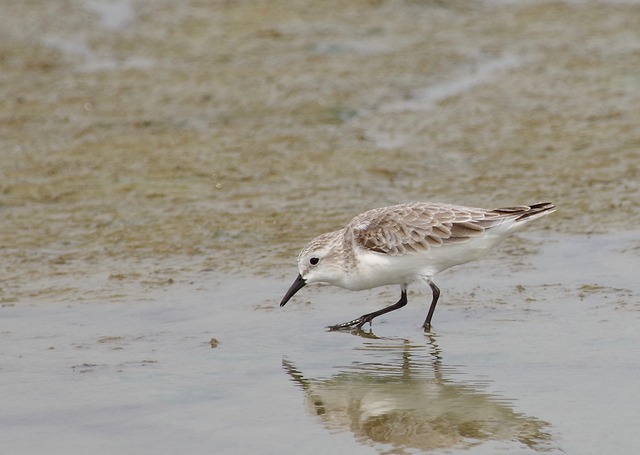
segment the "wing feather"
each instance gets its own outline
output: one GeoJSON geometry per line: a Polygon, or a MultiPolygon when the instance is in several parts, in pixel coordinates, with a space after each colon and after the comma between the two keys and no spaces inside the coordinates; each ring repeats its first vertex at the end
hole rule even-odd
{"type": "Polygon", "coordinates": [[[466,242],[473,238],[484,234],[485,230],[503,221],[505,213],[488,210],[433,203],[411,203],[371,210],[354,218],[345,229],[351,232],[353,241],[357,247],[375,252],[393,255],[424,253],[431,248],[449,244],[466,242]]]}
{"type": "Polygon", "coordinates": [[[526,206],[519,206],[491,209],[474,208],[438,203],[424,203],[416,202],[374,209],[355,217],[345,228],[345,238],[349,238],[357,248],[390,255],[400,255],[408,253],[423,253],[434,247],[467,242],[476,237],[484,235],[486,231],[504,223],[521,224],[555,211],[555,206],[549,202],[542,202],[526,206]]]}

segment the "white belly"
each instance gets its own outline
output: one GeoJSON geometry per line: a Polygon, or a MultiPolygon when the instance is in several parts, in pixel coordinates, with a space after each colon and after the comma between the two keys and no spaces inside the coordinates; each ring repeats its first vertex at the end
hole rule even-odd
{"type": "Polygon", "coordinates": [[[477,238],[465,243],[431,247],[428,252],[392,256],[381,253],[371,252],[363,252],[358,255],[358,264],[356,270],[344,277],[344,282],[340,283],[341,287],[352,290],[363,290],[385,285],[398,284],[408,284],[416,280],[420,277],[430,277],[450,267],[468,262],[482,257],[500,242],[503,238],[490,236],[477,238]]]}

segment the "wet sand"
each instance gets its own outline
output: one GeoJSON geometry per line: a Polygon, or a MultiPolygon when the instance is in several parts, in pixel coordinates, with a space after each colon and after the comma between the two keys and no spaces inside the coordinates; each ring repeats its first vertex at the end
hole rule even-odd
{"type": "Polygon", "coordinates": [[[17,453],[126,452],[143,447],[158,453],[266,453],[312,453],[315,446],[338,453],[495,452],[627,453],[635,448],[638,302],[637,267],[640,250],[640,5],[632,2],[371,1],[339,2],[201,2],[80,0],[52,2],[1,2],[0,29],[0,284],[3,391],[0,431],[4,446],[17,453]],[[428,292],[416,288],[407,307],[373,325],[374,339],[323,332],[324,325],[347,320],[397,298],[395,288],[354,294],[326,287],[306,288],[282,311],[276,305],[295,274],[296,253],[311,237],[339,227],[367,208],[412,200],[435,200],[488,207],[553,200],[559,210],[508,241],[489,259],[448,272],[437,281],[443,292],[431,338],[418,331],[428,292]],[[502,433],[485,423],[503,418],[502,433]],[[471,412],[447,414],[447,404],[471,412]]]}

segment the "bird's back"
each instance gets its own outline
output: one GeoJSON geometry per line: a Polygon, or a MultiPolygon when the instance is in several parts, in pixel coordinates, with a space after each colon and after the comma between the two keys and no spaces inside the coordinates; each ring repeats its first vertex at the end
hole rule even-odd
{"type": "Polygon", "coordinates": [[[552,203],[539,203],[528,206],[509,207],[494,209],[475,208],[438,203],[415,202],[374,209],[357,216],[345,227],[345,235],[351,236],[356,254],[361,257],[360,265],[362,277],[375,281],[374,275],[387,275],[388,281],[397,281],[408,275],[431,276],[450,267],[480,258],[509,235],[534,220],[556,210],[552,203]],[[394,277],[388,277],[390,270],[395,270],[394,277]]]}
{"type": "Polygon", "coordinates": [[[467,242],[474,238],[486,236],[493,230],[495,235],[523,226],[528,222],[556,210],[552,203],[540,203],[529,206],[510,207],[495,209],[487,209],[458,206],[449,204],[416,202],[396,205],[371,210],[355,217],[345,229],[345,235],[352,235],[356,246],[366,250],[392,255],[400,255],[425,252],[431,248],[467,242]]]}

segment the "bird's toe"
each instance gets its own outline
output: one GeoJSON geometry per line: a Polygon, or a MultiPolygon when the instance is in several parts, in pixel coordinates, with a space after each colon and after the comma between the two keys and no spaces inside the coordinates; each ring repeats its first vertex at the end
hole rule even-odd
{"type": "Polygon", "coordinates": [[[343,323],[330,326],[326,327],[331,331],[344,330],[354,329],[355,328],[359,329],[367,322],[362,320],[362,318],[359,318],[343,323]]]}

